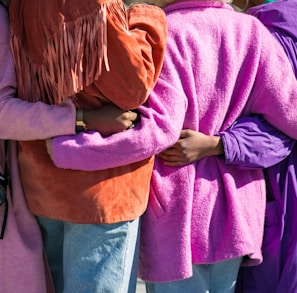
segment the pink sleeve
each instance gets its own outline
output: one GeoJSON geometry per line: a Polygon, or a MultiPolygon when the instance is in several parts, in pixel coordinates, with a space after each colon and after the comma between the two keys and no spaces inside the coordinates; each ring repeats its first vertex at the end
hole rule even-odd
{"type": "Polygon", "coordinates": [[[185,113],[187,112],[188,100],[179,76],[177,70],[172,70],[173,64],[170,57],[165,56],[163,67],[156,85],[144,105],[139,107],[140,115],[140,122],[136,124],[135,128],[103,138],[99,133],[95,132],[82,133],[75,136],[63,136],[54,138],[52,146],[53,161],[57,167],[63,168],[83,170],[100,170],[125,165],[145,159],[154,155],[174,144],[177,140],[184,125],[185,113]]]}
{"type": "Polygon", "coordinates": [[[9,43],[9,30],[7,13],[4,8],[0,5],[0,87],[0,137],[4,139],[21,140],[27,140],[44,139],[59,135],[75,133],[74,125],[75,117],[75,108],[73,104],[69,99],[63,106],[52,106],[41,103],[29,103],[15,97],[16,93],[16,79],[14,65],[9,43]]]}
{"type": "Polygon", "coordinates": [[[260,114],[273,126],[285,134],[297,140],[297,130],[296,125],[297,121],[296,117],[297,101],[297,82],[291,65],[283,49],[277,40],[269,33],[267,34],[265,27],[260,26],[262,32],[262,49],[258,67],[257,70],[257,74],[250,97],[245,108],[246,113],[260,114]]]}
{"type": "Polygon", "coordinates": [[[97,132],[82,133],[75,136],[63,136],[54,138],[52,146],[53,154],[53,160],[57,167],[64,168],[84,170],[94,170],[105,169],[125,165],[142,160],[156,154],[175,143],[179,137],[183,125],[186,103],[185,101],[186,97],[178,96],[174,93],[162,95],[163,89],[167,84],[160,78],[153,92],[150,96],[145,104],[139,108],[141,115],[141,122],[138,123],[135,128],[104,138],[97,132]]]}

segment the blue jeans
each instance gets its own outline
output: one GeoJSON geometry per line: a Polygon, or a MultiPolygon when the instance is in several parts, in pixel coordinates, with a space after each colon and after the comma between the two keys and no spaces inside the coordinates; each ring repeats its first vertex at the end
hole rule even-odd
{"type": "Polygon", "coordinates": [[[51,271],[55,288],[57,293],[125,293],[129,292],[134,293],[136,288],[139,245],[139,219],[129,222],[124,222],[113,224],[75,224],[38,217],[43,237],[45,252],[51,271]]]}
{"type": "Polygon", "coordinates": [[[193,265],[193,276],[190,278],[178,281],[163,283],[146,283],[146,289],[148,293],[179,293],[183,292],[190,293],[227,293],[234,292],[238,272],[242,259],[243,258],[238,258],[229,260],[213,264],[201,265],[193,265]]]}

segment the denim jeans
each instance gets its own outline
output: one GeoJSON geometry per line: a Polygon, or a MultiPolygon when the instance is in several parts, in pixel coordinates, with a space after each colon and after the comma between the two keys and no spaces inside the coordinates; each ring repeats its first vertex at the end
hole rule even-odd
{"type": "Polygon", "coordinates": [[[242,259],[243,258],[237,258],[235,259],[229,260],[213,264],[201,265],[193,265],[193,276],[190,278],[178,281],[163,283],[146,283],[147,293],[179,293],[183,292],[190,293],[227,293],[234,292],[238,272],[242,259]]]}
{"type": "Polygon", "coordinates": [[[51,271],[55,288],[57,293],[135,293],[137,275],[137,264],[139,249],[139,219],[129,222],[124,222],[113,224],[75,224],[38,217],[43,237],[45,252],[51,271]]]}

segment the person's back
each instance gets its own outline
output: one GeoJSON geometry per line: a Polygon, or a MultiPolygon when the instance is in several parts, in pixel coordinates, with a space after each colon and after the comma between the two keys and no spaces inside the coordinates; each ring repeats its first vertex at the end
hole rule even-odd
{"type": "MultiPolygon", "coordinates": [[[[188,128],[212,135],[230,126],[241,115],[252,113],[263,113],[275,125],[291,134],[295,132],[294,127],[284,128],[292,117],[288,110],[288,105],[277,92],[279,76],[285,77],[283,70],[275,69],[275,61],[282,63],[289,70],[288,62],[279,45],[256,18],[235,13],[229,6],[218,2],[191,1],[171,4],[165,8],[169,32],[166,56],[161,75],[152,95],[161,97],[170,96],[173,104],[176,99],[183,99],[184,105],[175,120],[177,129],[188,128]],[[273,91],[273,102],[267,99],[273,91]],[[268,54],[271,50],[276,54],[268,54]],[[281,110],[281,115],[275,114],[281,110]],[[285,115],[289,120],[284,121],[285,115]]],[[[152,188],[148,209],[142,220],[142,230],[140,275],[144,280],[155,282],[191,277],[193,263],[205,264],[217,262],[245,255],[250,256],[244,261],[256,264],[262,260],[261,251],[262,230],[261,225],[264,217],[265,197],[263,175],[261,171],[239,171],[231,166],[227,166],[218,159],[212,157],[173,171],[170,167],[164,166],[161,160],[156,159],[152,180],[152,188]],[[165,237],[169,237],[171,246],[165,241],[165,237]],[[167,269],[174,266],[174,270],[167,269]]],[[[291,82],[296,83],[293,79],[284,86],[290,87],[291,82]]]]}
{"type": "MultiPolygon", "coordinates": [[[[85,114],[100,108],[104,121],[111,117],[110,107],[127,111],[134,110],[145,102],[158,77],[162,64],[167,33],[164,12],[157,7],[140,4],[126,9],[121,0],[66,0],[61,1],[23,0],[10,0],[9,13],[11,24],[11,45],[16,66],[18,93],[21,99],[32,104],[46,104],[63,108],[64,102],[70,99],[76,105],[76,123],[71,125],[73,131],[66,134],[86,132],[94,128],[85,114]]],[[[20,168],[22,183],[30,211],[37,216],[43,235],[45,253],[50,267],[56,292],[79,292],[133,291],[136,285],[136,274],[134,258],[137,260],[138,218],[145,211],[148,195],[149,183],[153,162],[152,157],[133,164],[92,172],[65,170],[54,165],[47,151],[46,140],[34,138],[19,141],[18,161],[20,168]]],[[[51,123],[38,113],[34,113],[36,130],[51,123]]],[[[102,136],[109,135],[99,130],[102,136]]]]}

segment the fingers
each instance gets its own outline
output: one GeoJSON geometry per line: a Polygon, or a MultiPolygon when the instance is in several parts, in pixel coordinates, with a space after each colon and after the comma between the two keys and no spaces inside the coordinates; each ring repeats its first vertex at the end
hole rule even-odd
{"type": "Polygon", "coordinates": [[[187,165],[189,164],[188,162],[180,161],[164,161],[164,165],[174,167],[187,165]]]}
{"type": "Polygon", "coordinates": [[[127,122],[131,123],[130,124],[127,128],[128,129],[134,128],[135,127],[135,123],[137,122],[135,122],[138,118],[138,114],[134,112],[130,111],[124,113],[127,115],[125,117],[126,120],[128,120],[127,122]]]}
{"type": "Polygon", "coordinates": [[[157,155],[157,156],[165,161],[169,162],[180,161],[184,159],[179,155],[181,154],[176,153],[178,154],[168,154],[168,152],[164,153],[163,152],[157,155]]]}
{"type": "Polygon", "coordinates": [[[130,129],[135,127],[135,125],[132,121],[131,124],[127,129],[130,129]]]}
{"type": "Polygon", "coordinates": [[[188,129],[183,129],[182,131],[181,129],[180,138],[185,138],[190,136],[192,132],[192,130],[188,129]]]}
{"type": "Polygon", "coordinates": [[[161,152],[160,155],[163,155],[165,157],[176,156],[180,156],[181,152],[181,151],[175,148],[171,147],[172,148],[169,148],[161,152]]]}
{"type": "Polygon", "coordinates": [[[179,156],[164,154],[165,153],[161,153],[156,156],[160,158],[163,160],[164,165],[169,166],[180,166],[185,165],[190,163],[184,158],[179,156]]]}
{"type": "Polygon", "coordinates": [[[138,117],[137,113],[131,111],[127,111],[129,112],[126,112],[127,118],[128,119],[132,121],[135,121],[138,117]]]}

